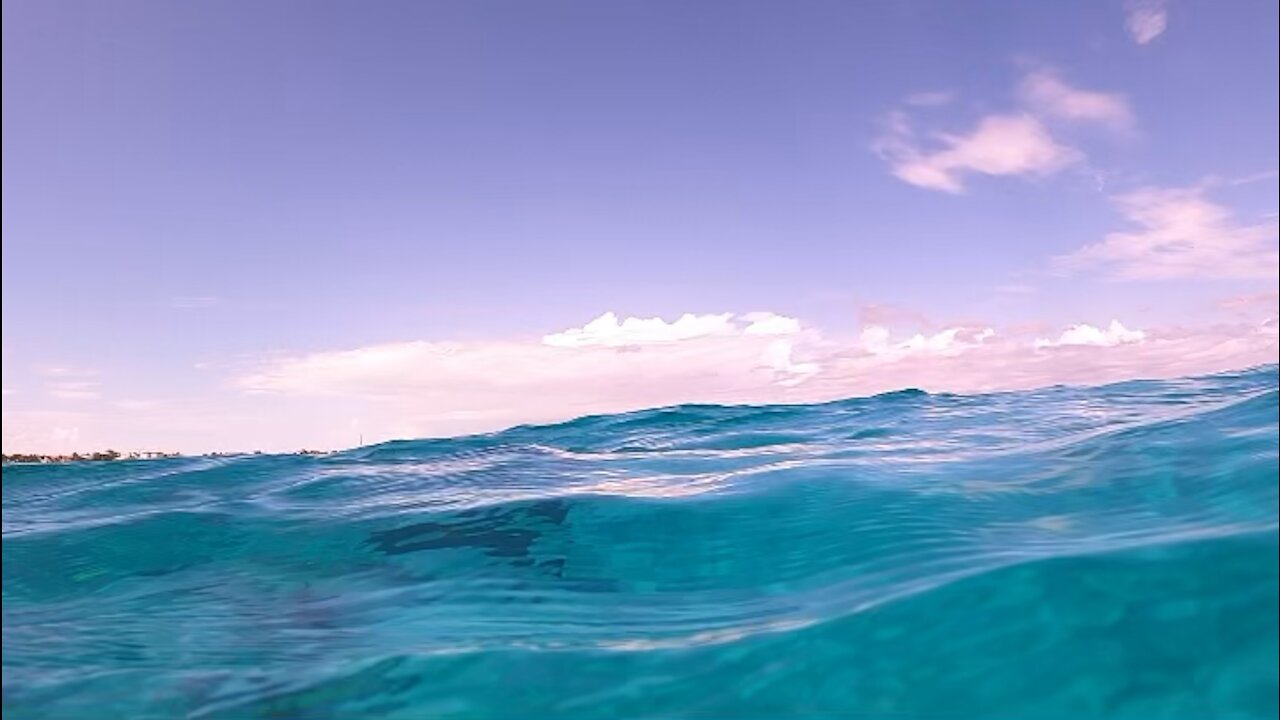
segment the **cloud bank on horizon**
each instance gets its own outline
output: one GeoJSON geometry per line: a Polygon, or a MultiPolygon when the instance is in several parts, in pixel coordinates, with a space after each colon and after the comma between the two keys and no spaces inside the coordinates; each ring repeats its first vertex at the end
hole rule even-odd
{"type": "MultiPolygon", "coordinates": [[[[554,422],[588,414],[611,413],[685,403],[792,403],[817,402],[913,387],[935,392],[982,392],[1023,389],[1061,383],[1088,384],[1130,379],[1179,377],[1276,362],[1278,343],[1274,296],[1236,299],[1236,305],[1270,313],[1261,320],[1189,330],[1182,328],[1130,329],[1117,319],[1101,326],[1078,323],[1049,338],[1024,329],[958,325],[896,338],[886,326],[867,325],[856,338],[832,338],[794,318],[770,313],[684,315],[670,322],[657,318],[624,318],[607,312],[583,326],[525,341],[401,342],[262,360],[232,379],[235,388],[260,401],[291,408],[288,439],[267,449],[288,449],[302,445],[348,446],[354,432],[376,440],[453,435],[496,430],[517,424],[554,422]]],[[[17,427],[51,424],[44,437],[10,438],[36,448],[100,437],[108,444],[123,445],[101,414],[65,411],[13,418],[17,427]]],[[[219,437],[218,427],[261,424],[253,415],[188,414],[189,407],[131,406],[133,416],[151,419],[153,436],[163,437],[172,424],[204,429],[204,437],[219,437]]],[[[219,447],[236,448],[234,432],[219,447]]]]}
{"type": "MultiPolygon", "coordinates": [[[[112,352],[38,353],[39,333],[5,341],[5,368],[22,352],[22,372],[5,370],[4,451],[139,450],[284,450],[469,433],[682,403],[804,403],[911,388],[970,393],[1203,374],[1280,362],[1278,279],[1280,275],[1280,225],[1274,205],[1276,170],[1261,165],[1238,175],[1196,160],[1178,140],[1186,129],[1143,84],[1165,67],[1186,29],[1167,0],[1125,0],[1111,9],[1103,49],[1134,64],[1114,71],[1044,37],[1043,60],[1002,58],[1005,73],[966,85],[944,66],[923,78],[913,72],[878,79],[893,87],[859,110],[871,132],[859,138],[846,126],[822,148],[855,145],[861,193],[878,193],[854,214],[888,210],[855,232],[831,231],[840,243],[888,246],[900,241],[892,228],[922,215],[937,218],[924,232],[945,237],[949,253],[910,263],[958,266],[953,275],[982,274],[984,300],[959,310],[907,296],[908,311],[888,308],[904,298],[864,295],[817,322],[801,311],[809,277],[792,262],[807,254],[786,246],[822,202],[809,196],[772,214],[752,215],[773,197],[732,173],[689,187],[729,189],[717,198],[667,196],[657,211],[627,213],[607,204],[578,212],[584,191],[557,173],[572,151],[535,163],[533,192],[517,194],[519,158],[544,142],[537,115],[520,125],[518,140],[494,135],[504,155],[468,162],[427,182],[412,174],[406,185],[370,183],[391,197],[409,196],[422,237],[443,234],[422,217],[465,216],[449,233],[482,225],[492,208],[468,216],[450,189],[491,163],[502,177],[491,199],[506,212],[536,207],[518,243],[571,230],[599,214],[604,226],[622,226],[688,203],[700,207],[679,219],[702,232],[702,206],[728,208],[740,233],[753,223],[783,225],[787,239],[738,253],[721,225],[706,233],[730,241],[730,248],[689,254],[679,240],[644,250],[676,271],[698,267],[710,278],[731,255],[747,255],[762,286],[793,273],[799,280],[762,301],[722,302],[712,293],[657,305],[676,280],[645,285],[664,317],[626,315],[608,294],[610,278],[646,272],[596,248],[606,243],[553,245],[533,277],[572,256],[582,262],[602,299],[510,320],[506,330],[404,331],[396,341],[372,341],[356,327],[275,346],[270,324],[249,349],[211,351],[199,343],[169,352],[174,335],[230,334],[257,309],[236,299],[284,281],[252,266],[275,250],[252,251],[224,285],[157,283],[151,304],[182,319],[130,349],[153,363],[135,374],[104,368],[112,352]],[[1074,234],[1041,245],[1034,223],[1001,236],[1006,218],[1042,213],[1055,202],[1097,209],[1074,234]],[[414,193],[447,198],[427,213],[414,193]],[[1134,162],[1140,149],[1151,144],[1168,152],[1134,162]],[[523,335],[509,331],[516,324],[539,329],[523,335]],[[1029,197],[1047,203],[1024,210],[1029,197]]],[[[665,146],[649,137],[638,157],[623,154],[630,143],[573,128],[559,144],[613,164],[603,180],[588,173],[586,184],[631,200],[705,170],[719,155],[752,156],[767,138],[802,136],[795,116],[773,133],[729,137],[739,100],[716,121],[627,106],[664,137],[689,131],[697,141],[678,152],[678,170],[640,181],[646,161],[661,165],[665,146]],[[716,129],[713,138],[695,134],[702,124],[716,129]]],[[[920,265],[891,267],[871,257],[845,267],[839,281],[856,290],[879,275],[893,275],[902,293],[929,297],[920,265]]],[[[340,192],[327,185],[279,203],[318,213],[316,196],[341,206],[340,192]]],[[[465,279],[514,297],[510,307],[538,305],[527,290],[503,288],[503,280],[477,275],[465,279]]],[[[372,193],[347,205],[336,226],[387,203],[372,193]]],[[[483,74],[456,107],[482,106],[491,77],[483,74]]],[[[388,250],[387,277],[405,271],[399,258],[418,236],[388,250]]],[[[202,199],[163,207],[172,215],[212,213],[202,199]]],[[[351,293],[350,313],[377,312],[376,302],[351,293]]],[[[398,159],[417,126],[380,151],[398,159]]],[[[213,221],[209,249],[237,224],[213,221]]],[[[807,271],[817,273],[832,254],[818,247],[807,271]]],[[[1202,87],[1194,102],[1222,116],[1202,87]]],[[[132,343],[144,330],[122,323],[120,334],[132,343]]],[[[442,137],[456,130],[442,100],[442,137]]],[[[671,88],[657,82],[646,91],[658,98],[671,88]]],[[[331,244],[372,242],[363,233],[331,244]]],[[[296,232],[272,216],[271,231],[296,232]]],[[[340,263],[319,277],[343,278],[340,263]]],[[[806,176],[786,164],[787,182],[806,176]]],[[[294,163],[311,173],[312,154],[294,163]]],[[[1198,144],[1226,143],[1222,132],[1198,144]]]]}
{"type": "Polygon", "coordinates": [[[492,429],[525,421],[547,422],[577,416],[683,403],[806,402],[913,387],[934,391],[975,392],[1027,388],[1060,382],[1102,382],[1137,376],[1171,377],[1267,363],[1275,360],[1277,338],[1274,318],[1247,325],[1191,331],[1174,329],[1136,330],[1114,319],[1102,328],[1083,323],[1067,327],[1054,339],[984,327],[952,327],[896,338],[884,326],[868,325],[854,342],[829,338],[793,319],[767,312],[737,320],[733,314],[684,315],[670,323],[658,318],[627,318],[619,322],[611,312],[582,327],[547,336],[541,342],[397,343],[277,359],[235,381],[248,392],[315,396],[335,394],[390,401],[394,405],[427,404],[432,410],[420,420],[431,434],[492,429]],[[590,341],[579,340],[592,329],[608,328],[590,341]]]}

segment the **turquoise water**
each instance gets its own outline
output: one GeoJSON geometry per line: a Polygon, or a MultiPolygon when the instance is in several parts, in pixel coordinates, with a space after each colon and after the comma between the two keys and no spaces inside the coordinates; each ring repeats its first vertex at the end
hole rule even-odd
{"type": "Polygon", "coordinates": [[[819,405],[755,407],[683,406],[456,439],[396,442],[322,457],[267,456],[3,468],[3,702],[5,718],[1022,718],[1275,718],[1278,712],[1277,367],[1204,378],[978,396],[932,395],[911,391],[819,405]]]}

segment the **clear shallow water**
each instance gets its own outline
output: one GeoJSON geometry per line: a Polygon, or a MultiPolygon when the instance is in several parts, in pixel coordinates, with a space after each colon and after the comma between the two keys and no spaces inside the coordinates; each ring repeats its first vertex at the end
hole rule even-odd
{"type": "Polygon", "coordinates": [[[848,717],[889,718],[1275,718],[1278,711],[1277,368],[1205,378],[967,397],[904,392],[813,406],[734,407],[684,406],[450,440],[398,442],[322,457],[274,456],[3,468],[3,705],[6,718],[848,717]]]}

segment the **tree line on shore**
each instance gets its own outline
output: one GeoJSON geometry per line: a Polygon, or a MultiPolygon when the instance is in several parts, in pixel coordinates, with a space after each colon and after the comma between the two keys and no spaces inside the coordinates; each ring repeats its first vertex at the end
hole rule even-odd
{"type": "Polygon", "coordinates": [[[3,454],[3,463],[55,463],[93,461],[105,461],[178,457],[179,453],[151,452],[132,452],[124,453],[113,450],[81,454],[77,453],[66,455],[35,454],[29,453],[3,454]]]}
{"type": "MultiPolygon", "coordinates": [[[[20,463],[48,464],[55,463],[86,462],[170,458],[184,457],[181,453],[159,452],[121,452],[112,450],[90,453],[72,453],[68,455],[58,455],[23,453],[3,454],[3,464],[20,463]]],[[[224,457],[247,454],[260,455],[262,451],[255,451],[251,453],[223,453],[217,452],[205,453],[197,457],[224,457]]],[[[304,449],[295,453],[299,455],[322,455],[322,451],[304,449]]]]}

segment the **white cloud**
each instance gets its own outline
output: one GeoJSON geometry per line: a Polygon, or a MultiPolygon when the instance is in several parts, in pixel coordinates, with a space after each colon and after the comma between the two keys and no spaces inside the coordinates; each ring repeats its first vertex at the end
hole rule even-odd
{"type": "Polygon", "coordinates": [[[620,321],[614,312],[606,312],[584,326],[545,336],[543,340],[544,344],[557,347],[620,346],[676,342],[716,334],[733,333],[732,314],[698,315],[687,313],[670,324],[658,317],[650,318],[629,317],[620,321]]]}
{"type": "Polygon", "coordinates": [[[800,333],[801,327],[798,319],[767,312],[748,313],[744,317],[750,324],[743,330],[746,334],[767,335],[777,335],[800,333]]]}
{"type": "Polygon", "coordinates": [[[859,344],[863,350],[871,354],[885,354],[889,352],[891,347],[889,330],[882,326],[872,325],[864,328],[861,332],[859,339],[859,344]]]}
{"type": "Polygon", "coordinates": [[[10,388],[4,387],[2,391],[3,396],[7,396],[15,394],[16,390],[10,388]]]}
{"type": "Polygon", "coordinates": [[[1145,188],[1114,198],[1120,211],[1136,230],[1109,233],[1104,240],[1056,260],[1061,268],[1068,270],[1097,267],[1109,270],[1116,278],[1147,280],[1182,278],[1275,278],[1280,267],[1280,255],[1277,251],[1278,224],[1275,219],[1253,224],[1239,224],[1226,208],[1207,199],[1203,188],[1175,189],[1145,188]]]}
{"type": "Polygon", "coordinates": [[[1133,128],[1134,118],[1126,98],[1118,94],[1084,90],[1067,85],[1053,70],[1040,69],[1029,73],[1023,79],[1019,91],[1023,103],[1034,112],[1041,116],[1075,122],[1097,122],[1119,131],[1127,131],[1133,128]]]}
{"type": "Polygon", "coordinates": [[[954,91],[927,91],[910,94],[902,101],[908,105],[918,107],[937,107],[949,104],[955,99],[956,95],[954,91]]]}
{"type": "Polygon", "coordinates": [[[1059,346],[1091,346],[1108,347],[1128,343],[1142,343],[1146,337],[1146,333],[1140,330],[1130,330],[1114,318],[1106,329],[1100,329],[1087,324],[1079,324],[1066,329],[1057,340],[1039,339],[1035,342],[1035,347],[1040,348],[1059,346]]]}
{"type": "Polygon", "coordinates": [[[996,334],[993,328],[974,328],[954,327],[945,329],[931,335],[917,334],[903,341],[895,342],[890,341],[890,332],[887,328],[877,325],[869,325],[862,330],[859,339],[859,346],[868,354],[878,356],[898,357],[912,353],[930,353],[944,355],[954,355],[982,344],[996,334]]]}
{"type": "Polygon", "coordinates": [[[1239,176],[1225,180],[1225,184],[1232,186],[1241,186],[1275,179],[1280,176],[1280,171],[1274,170],[1268,170],[1239,176]]]}
{"type": "Polygon", "coordinates": [[[1146,44],[1163,34],[1167,26],[1167,0],[1126,0],[1126,28],[1133,39],[1140,44],[1146,44]]]}
{"type": "Polygon", "coordinates": [[[950,328],[930,336],[919,334],[914,335],[903,344],[904,349],[909,351],[946,352],[956,347],[959,328],[950,328]]]}
{"type": "Polygon", "coordinates": [[[1046,175],[1056,172],[1078,161],[1081,156],[1075,149],[1057,143],[1039,120],[1028,114],[992,115],[982,118],[973,130],[964,135],[938,134],[940,147],[931,151],[923,150],[902,119],[891,123],[890,132],[877,143],[877,152],[890,163],[892,173],[901,180],[920,187],[952,193],[963,193],[965,177],[974,174],[997,176],[1046,175]]]}
{"type": "MultiPolygon", "coordinates": [[[[1020,82],[1017,95],[1020,107],[1011,111],[986,115],[967,133],[935,133],[924,139],[916,132],[910,115],[900,110],[887,114],[884,129],[871,148],[887,162],[893,175],[906,182],[919,187],[956,194],[964,192],[967,177],[973,175],[1008,176],[1046,176],[1083,161],[1084,153],[1055,139],[1046,122],[1097,123],[1116,131],[1128,132],[1134,128],[1134,117],[1123,95],[1085,90],[1068,85],[1054,70],[1041,67],[1029,71],[1020,82]]],[[[906,105],[922,105],[920,95],[905,98],[906,105]]]]}
{"type": "Polygon", "coordinates": [[[1061,346],[1050,352],[1036,348],[1031,339],[1004,332],[964,351],[952,354],[920,352],[893,355],[831,352],[817,355],[823,369],[800,388],[804,399],[820,400],[915,387],[934,392],[980,392],[1026,389],[1055,384],[1092,384],[1139,378],[1169,378],[1221,371],[1277,362],[1278,349],[1275,329],[1264,324],[1250,323],[1207,328],[1146,331],[1143,342],[1123,341],[1110,345],[1061,346]]]}
{"type": "Polygon", "coordinates": [[[855,342],[834,340],[811,331],[782,335],[748,334],[740,322],[732,330],[667,342],[638,345],[595,344],[560,346],[534,342],[407,342],[270,360],[236,382],[242,388],[280,404],[313,397],[318,401],[297,427],[329,419],[324,428],[347,428],[351,416],[362,417],[362,430],[371,438],[414,437],[494,430],[519,423],[559,421],[579,416],[693,402],[730,403],[813,402],[910,387],[961,392],[1026,388],[1061,382],[1099,382],[1129,378],[1184,375],[1276,361],[1276,334],[1253,325],[1193,333],[1165,333],[1158,342],[1142,342],[1151,336],[1116,323],[1104,329],[1082,326],[1067,329],[1057,340],[1035,342],[1033,337],[997,334],[993,328],[967,325],[895,340],[883,326],[868,326],[855,342]],[[1047,346],[1062,347],[1060,352],[1042,352],[1047,346]]]}
{"type": "Polygon", "coordinates": [[[804,362],[798,363],[793,360],[794,347],[792,341],[784,339],[773,340],[765,350],[762,358],[768,366],[778,373],[776,382],[785,387],[791,387],[801,383],[821,370],[821,366],[814,362],[804,362]]]}
{"type": "Polygon", "coordinates": [[[355,396],[392,402],[412,397],[417,405],[414,415],[428,411],[438,424],[459,432],[491,427],[496,424],[545,420],[682,402],[723,402],[766,394],[773,387],[796,387],[821,368],[815,361],[794,359],[819,339],[815,333],[802,331],[797,320],[772,313],[751,313],[736,322],[733,314],[704,315],[686,314],[677,320],[625,318],[608,312],[584,326],[545,336],[539,344],[504,341],[464,343],[406,342],[277,359],[237,382],[251,392],[293,395],[355,396]]]}
{"type": "Polygon", "coordinates": [[[697,315],[687,312],[671,323],[659,317],[648,318],[630,317],[620,320],[614,312],[606,312],[583,326],[544,336],[542,340],[543,344],[558,347],[624,347],[672,343],[717,335],[724,336],[742,333],[749,335],[781,335],[801,332],[801,325],[797,319],[769,312],[754,312],[743,315],[740,322],[733,313],[697,315]]]}

